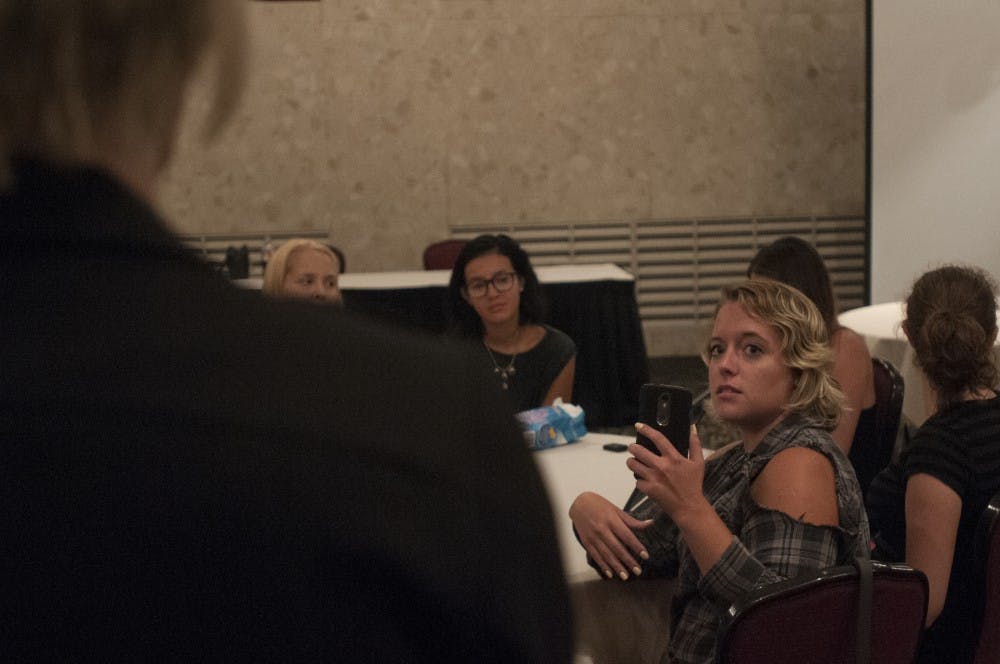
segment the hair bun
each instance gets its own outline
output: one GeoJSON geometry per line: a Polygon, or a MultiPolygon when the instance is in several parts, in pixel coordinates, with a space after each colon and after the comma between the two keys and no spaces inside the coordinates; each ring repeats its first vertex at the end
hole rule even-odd
{"type": "Polygon", "coordinates": [[[976,375],[988,337],[979,322],[972,316],[965,312],[943,310],[934,312],[926,318],[923,329],[924,352],[920,352],[923,368],[943,388],[950,391],[960,391],[969,385],[971,377],[976,375]]]}
{"type": "Polygon", "coordinates": [[[916,361],[935,389],[940,409],[962,400],[970,392],[997,385],[1000,380],[992,346],[996,332],[996,285],[991,276],[979,268],[950,265],[927,272],[916,280],[906,303],[906,326],[916,354],[916,361]]]}
{"type": "Polygon", "coordinates": [[[950,350],[975,354],[980,352],[987,340],[986,332],[978,321],[967,312],[942,309],[931,313],[924,322],[923,333],[927,343],[946,352],[950,350]],[[954,348],[957,344],[960,348],[954,348]]]}

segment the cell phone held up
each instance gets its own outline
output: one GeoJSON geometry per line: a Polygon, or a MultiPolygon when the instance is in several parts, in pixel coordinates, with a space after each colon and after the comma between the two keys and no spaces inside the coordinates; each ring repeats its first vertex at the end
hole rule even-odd
{"type": "MultiPolygon", "coordinates": [[[[665,436],[684,457],[688,452],[693,394],[686,388],[668,385],[647,383],[640,388],[638,421],[657,430],[665,436]]],[[[654,443],[641,433],[637,433],[636,442],[657,454],[661,454],[654,443]]]]}

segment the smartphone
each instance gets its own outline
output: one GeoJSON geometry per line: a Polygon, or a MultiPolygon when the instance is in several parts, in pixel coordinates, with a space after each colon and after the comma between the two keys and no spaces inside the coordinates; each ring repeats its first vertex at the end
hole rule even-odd
{"type": "MultiPolygon", "coordinates": [[[[688,451],[692,404],[692,394],[690,390],[677,386],[647,383],[640,388],[638,421],[659,431],[667,438],[682,455],[687,456],[688,451]]],[[[653,442],[637,431],[636,442],[657,454],[661,454],[653,442]]]]}

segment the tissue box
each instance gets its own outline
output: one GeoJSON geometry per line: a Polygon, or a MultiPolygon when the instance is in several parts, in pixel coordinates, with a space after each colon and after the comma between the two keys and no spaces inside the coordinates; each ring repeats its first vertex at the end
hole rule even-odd
{"type": "Polygon", "coordinates": [[[576,441],[587,433],[584,423],[583,409],[573,404],[564,404],[558,398],[553,406],[533,409],[517,413],[516,417],[522,428],[526,442],[532,449],[544,449],[576,441]]]}

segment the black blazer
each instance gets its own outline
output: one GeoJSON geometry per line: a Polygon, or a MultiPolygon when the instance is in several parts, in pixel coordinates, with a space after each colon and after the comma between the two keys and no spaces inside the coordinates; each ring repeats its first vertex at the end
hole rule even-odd
{"type": "Polygon", "coordinates": [[[0,571],[0,650],[8,657],[127,659],[566,662],[572,658],[570,614],[550,509],[536,469],[507,412],[497,407],[463,350],[381,327],[338,310],[278,301],[235,289],[174,240],[153,212],[106,173],[20,162],[13,188],[0,198],[0,327],[0,571]]]}

